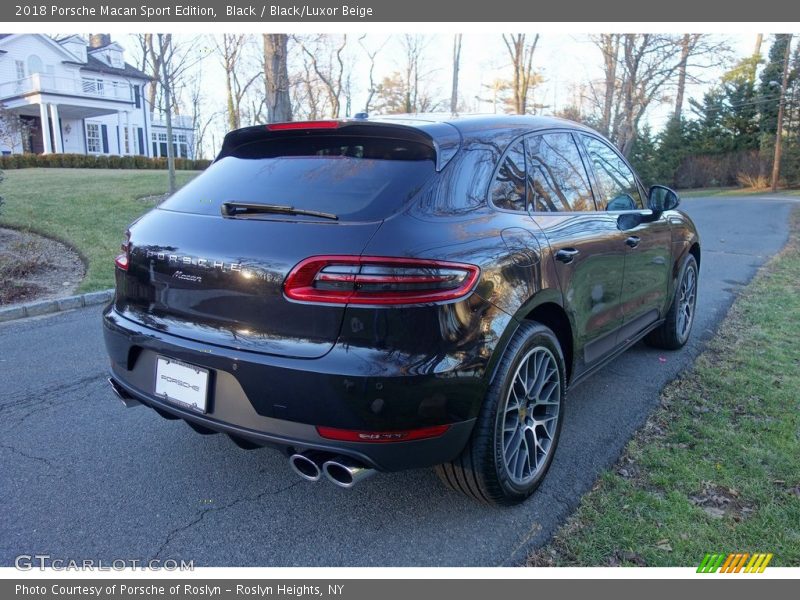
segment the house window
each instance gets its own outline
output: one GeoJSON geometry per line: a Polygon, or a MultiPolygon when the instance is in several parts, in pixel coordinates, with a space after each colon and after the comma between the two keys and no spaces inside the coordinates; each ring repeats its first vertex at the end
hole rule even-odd
{"type": "Polygon", "coordinates": [[[124,126],[123,130],[124,134],[123,133],[124,143],[124,153],[126,154],[130,154],[130,135],[129,128],[124,126]]]}
{"type": "Polygon", "coordinates": [[[87,152],[92,153],[102,153],[102,146],[100,130],[100,125],[97,123],[86,123],[86,136],[87,152]]]}
{"type": "Polygon", "coordinates": [[[28,72],[31,74],[40,73],[44,70],[43,63],[41,59],[38,55],[30,55],[28,58],[28,72]]]}
{"type": "Polygon", "coordinates": [[[15,60],[16,74],[16,78],[19,80],[25,78],[25,68],[24,61],[20,60],[15,60]]]}

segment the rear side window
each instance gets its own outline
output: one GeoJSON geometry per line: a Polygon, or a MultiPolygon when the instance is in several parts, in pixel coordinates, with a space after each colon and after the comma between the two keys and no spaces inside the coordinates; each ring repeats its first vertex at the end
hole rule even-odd
{"type": "Polygon", "coordinates": [[[528,197],[534,211],[545,212],[593,211],[595,207],[586,171],[574,139],[570,133],[554,133],[532,136],[526,139],[526,146],[528,162],[528,197]]]}
{"type": "Polygon", "coordinates": [[[599,187],[597,200],[600,208],[607,211],[624,210],[634,210],[643,208],[641,196],[632,171],[614,150],[605,143],[596,138],[589,136],[582,136],[583,141],[599,187]]]}
{"type": "MultiPolygon", "coordinates": [[[[305,136],[300,137],[272,139],[248,143],[234,150],[231,155],[220,159],[162,204],[161,208],[173,211],[220,215],[223,202],[236,202],[271,204],[335,214],[342,220],[372,220],[384,218],[395,212],[420,191],[435,172],[435,154],[434,149],[419,142],[381,138],[345,136],[305,136]]],[[[267,218],[282,218],[275,214],[267,218]]]]}
{"type": "Polygon", "coordinates": [[[520,140],[512,145],[503,157],[490,189],[490,197],[493,204],[498,208],[517,211],[526,211],[526,173],[524,143],[520,140]]]}

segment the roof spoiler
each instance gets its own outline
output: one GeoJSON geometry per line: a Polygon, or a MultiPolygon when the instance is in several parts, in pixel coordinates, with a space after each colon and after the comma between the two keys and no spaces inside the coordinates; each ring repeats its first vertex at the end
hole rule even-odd
{"type": "Polygon", "coordinates": [[[441,171],[457,152],[461,144],[461,135],[455,127],[446,123],[423,123],[419,126],[412,126],[394,123],[367,121],[363,119],[347,120],[296,121],[246,127],[229,132],[225,137],[220,151],[214,162],[233,154],[242,146],[269,138],[275,139],[296,137],[300,135],[318,135],[325,136],[348,135],[391,138],[427,144],[434,149],[436,157],[436,170],[441,171]]]}

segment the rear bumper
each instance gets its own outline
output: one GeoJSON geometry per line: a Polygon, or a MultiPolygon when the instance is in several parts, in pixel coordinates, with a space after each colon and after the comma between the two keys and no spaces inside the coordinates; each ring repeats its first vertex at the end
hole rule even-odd
{"type": "Polygon", "coordinates": [[[349,456],[379,470],[392,471],[429,466],[451,460],[459,454],[469,439],[483,392],[482,380],[445,373],[415,374],[392,372],[390,362],[370,362],[367,358],[380,355],[351,349],[335,350],[320,359],[293,359],[211,346],[172,336],[127,320],[108,307],[104,313],[104,337],[111,361],[111,376],[118,386],[133,398],[163,414],[260,445],[271,445],[290,450],[315,449],[349,456]],[[154,394],[155,367],[158,354],[211,369],[207,412],[202,413],[168,401],[154,394]],[[317,425],[346,429],[372,431],[398,431],[445,424],[450,426],[440,437],[414,441],[369,443],[336,441],[321,437],[316,430],[317,425]]]}

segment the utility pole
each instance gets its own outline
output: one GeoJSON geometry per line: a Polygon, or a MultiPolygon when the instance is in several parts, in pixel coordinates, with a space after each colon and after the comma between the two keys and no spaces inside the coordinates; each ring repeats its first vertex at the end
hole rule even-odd
{"type": "Polygon", "coordinates": [[[782,149],[782,134],[785,104],[785,98],[787,93],[788,83],[789,66],[791,51],[792,34],[788,34],[784,60],[784,65],[779,103],[779,109],[777,118],[777,122],[775,146],[771,184],[771,190],[774,194],[777,190],[780,173],[780,165],[782,149]]]}

